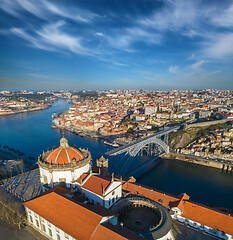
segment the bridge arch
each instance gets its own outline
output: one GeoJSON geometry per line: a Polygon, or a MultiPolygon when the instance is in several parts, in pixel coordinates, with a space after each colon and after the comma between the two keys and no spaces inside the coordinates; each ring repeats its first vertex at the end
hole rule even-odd
{"type": "Polygon", "coordinates": [[[153,143],[156,145],[157,145],[163,149],[164,151],[164,152],[168,153],[169,151],[169,147],[165,142],[160,139],[161,138],[153,137],[155,138],[151,138],[141,142],[137,144],[136,145],[135,147],[129,150],[129,155],[134,157],[135,156],[136,156],[141,149],[147,145],[153,143]]]}

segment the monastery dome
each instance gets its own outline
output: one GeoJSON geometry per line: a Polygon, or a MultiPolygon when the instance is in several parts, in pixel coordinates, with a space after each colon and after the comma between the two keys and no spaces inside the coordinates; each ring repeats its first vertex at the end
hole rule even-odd
{"type": "Polygon", "coordinates": [[[68,164],[75,160],[77,162],[83,159],[84,157],[82,153],[77,149],[68,145],[68,141],[67,139],[63,137],[60,141],[60,147],[57,148],[50,153],[46,159],[46,160],[48,163],[61,165],[62,164],[68,164]]]}

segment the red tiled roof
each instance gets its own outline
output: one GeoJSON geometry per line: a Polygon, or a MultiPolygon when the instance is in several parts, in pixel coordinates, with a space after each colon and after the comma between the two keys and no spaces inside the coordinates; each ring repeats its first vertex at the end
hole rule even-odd
{"type": "Polygon", "coordinates": [[[59,147],[58,147],[49,154],[47,158],[47,162],[53,164],[67,164],[71,163],[74,158],[77,161],[81,161],[79,160],[83,159],[83,154],[78,150],[72,147],[63,148],[59,147]]]}
{"type": "Polygon", "coordinates": [[[231,235],[233,235],[233,217],[228,215],[204,206],[188,201],[184,201],[183,203],[184,207],[183,215],[182,216],[189,219],[200,223],[215,229],[217,229],[231,235]]]}
{"type": "Polygon", "coordinates": [[[100,225],[99,225],[97,229],[94,233],[91,238],[91,240],[123,240],[127,239],[134,240],[142,240],[146,238],[141,237],[133,232],[125,228],[123,228],[118,225],[118,226],[110,224],[111,223],[104,223],[100,225]]]}
{"type": "MultiPolygon", "coordinates": [[[[76,239],[89,239],[102,219],[101,215],[87,208],[83,204],[74,202],[63,196],[62,196],[55,192],[51,192],[46,194],[41,195],[38,197],[22,204],[30,209],[45,219],[53,224],[57,227],[62,230],[76,239]]],[[[95,206],[92,206],[93,209],[95,206]]],[[[105,210],[104,208],[101,209],[105,210]]]]}
{"type": "Polygon", "coordinates": [[[99,175],[91,175],[87,180],[82,186],[82,188],[83,188],[97,194],[101,196],[103,196],[103,190],[104,190],[109,186],[111,182],[111,178],[106,177],[99,175]]]}
{"type": "Polygon", "coordinates": [[[88,173],[84,173],[75,181],[78,182],[80,185],[84,179],[89,175],[88,173]]]}
{"type": "Polygon", "coordinates": [[[138,185],[137,183],[125,182],[122,187],[123,189],[132,193],[133,194],[139,194],[144,196],[148,198],[157,202],[160,200],[164,201],[163,202],[162,205],[168,208],[170,208],[173,202],[175,202],[180,199],[160,192],[154,190],[149,188],[138,185]]]}

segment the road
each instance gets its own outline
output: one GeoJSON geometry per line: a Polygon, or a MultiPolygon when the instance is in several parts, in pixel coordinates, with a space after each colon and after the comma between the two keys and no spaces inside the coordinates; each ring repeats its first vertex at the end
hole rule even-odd
{"type": "Polygon", "coordinates": [[[228,165],[233,166],[233,162],[226,160],[220,159],[222,160],[218,159],[210,159],[209,157],[209,159],[198,156],[188,154],[180,153],[175,152],[177,151],[170,150],[171,153],[179,154],[184,156],[187,157],[199,160],[209,161],[211,162],[215,162],[223,164],[227,164],[228,165]]]}
{"type": "Polygon", "coordinates": [[[15,226],[10,225],[6,222],[2,220],[0,220],[0,240],[36,240],[36,238],[35,238],[25,230],[23,229],[20,230],[15,226]]]}

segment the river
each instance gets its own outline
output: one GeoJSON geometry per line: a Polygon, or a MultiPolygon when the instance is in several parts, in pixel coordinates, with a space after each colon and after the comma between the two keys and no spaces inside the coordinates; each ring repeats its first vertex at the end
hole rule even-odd
{"type": "MultiPolygon", "coordinates": [[[[160,164],[150,170],[136,180],[140,183],[149,186],[161,191],[176,195],[185,192],[190,196],[191,200],[214,207],[223,207],[233,209],[233,175],[229,173],[225,173],[218,169],[195,165],[177,160],[162,160],[160,164]]],[[[62,136],[61,130],[51,128],[52,122],[51,114],[68,110],[70,106],[65,99],[59,99],[48,109],[41,111],[5,116],[0,117],[0,144],[15,148],[27,154],[36,158],[40,154],[45,151],[59,145],[59,141],[62,136]]],[[[90,138],[81,137],[66,131],[65,136],[68,140],[70,145],[87,149],[91,152],[93,159],[98,158],[112,148],[104,145],[102,141],[97,141],[90,138]]]]}

